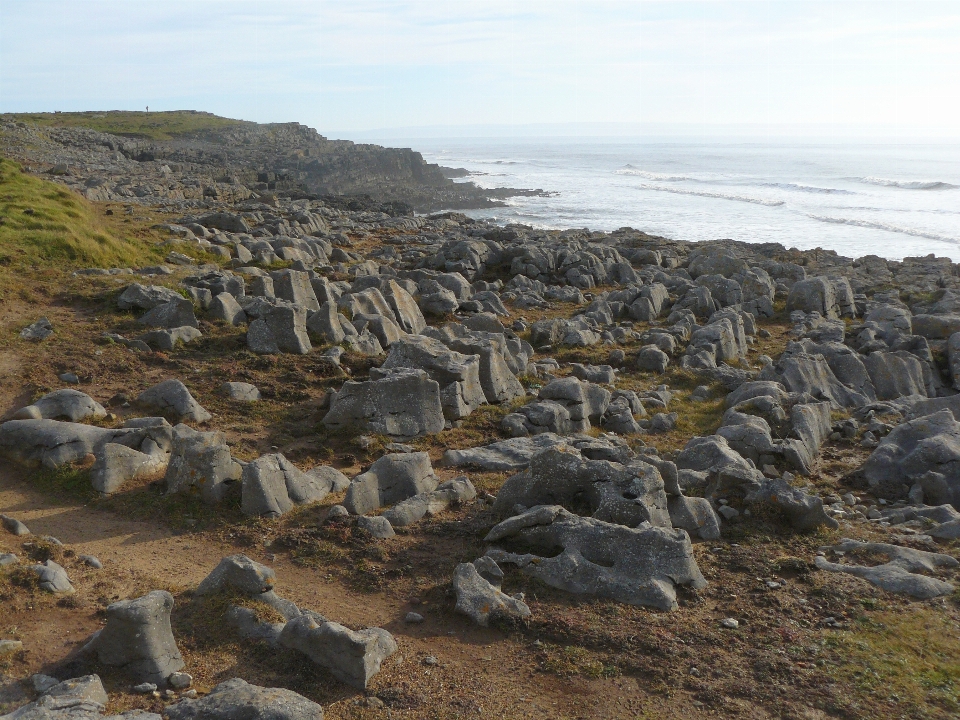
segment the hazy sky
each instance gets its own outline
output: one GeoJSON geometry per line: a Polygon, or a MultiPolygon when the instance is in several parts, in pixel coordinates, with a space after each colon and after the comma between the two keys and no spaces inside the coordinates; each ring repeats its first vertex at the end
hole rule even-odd
{"type": "Polygon", "coordinates": [[[811,133],[816,130],[960,136],[960,0],[894,2],[811,1],[667,2],[563,0],[309,1],[122,0],[0,0],[0,112],[105,109],[198,109],[256,121],[301,121],[326,133],[421,126],[523,125],[549,123],[623,123],[648,129],[754,125],[762,131],[787,126],[811,133]]]}

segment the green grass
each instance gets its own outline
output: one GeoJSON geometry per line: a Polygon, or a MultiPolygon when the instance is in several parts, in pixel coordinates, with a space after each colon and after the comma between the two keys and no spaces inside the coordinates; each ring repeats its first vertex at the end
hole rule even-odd
{"type": "Polygon", "coordinates": [[[4,114],[3,118],[46,127],[82,127],[113,134],[139,139],[166,140],[207,130],[215,130],[248,124],[243,121],[220,117],[209,113],[193,111],[146,112],[124,111],[102,111],[66,113],[34,113],[4,114]]]}
{"type": "Polygon", "coordinates": [[[0,264],[13,270],[46,267],[62,268],[94,266],[105,267],[140,265],[153,258],[155,252],[140,239],[118,239],[90,202],[63,186],[24,173],[18,164],[5,159],[0,159],[0,264]]]}

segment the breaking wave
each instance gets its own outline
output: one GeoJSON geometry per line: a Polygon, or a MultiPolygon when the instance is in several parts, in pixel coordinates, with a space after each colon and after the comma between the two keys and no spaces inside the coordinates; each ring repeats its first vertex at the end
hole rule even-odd
{"type": "Polygon", "coordinates": [[[635,176],[650,180],[665,182],[694,181],[701,182],[698,178],[680,175],[674,175],[650,172],[638,169],[630,165],[627,165],[614,171],[614,174],[628,176],[635,176]]]}
{"type": "Polygon", "coordinates": [[[743,202],[773,207],[777,206],[781,206],[786,203],[781,200],[770,200],[746,196],[676,188],[664,187],[646,184],[640,186],[641,189],[711,198],[743,202]]]}
{"type": "Polygon", "coordinates": [[[960,186],[953,184],[941,181],[905,180],[896,180],[873,177],[855,178],[859,182],[875,185],[905,189],[922,190],[943,190],[956,189],[960,186]]]}
{"type": "Polygon", "coordinates": [[[864,220],[813,215],[807,215],[812,219],[822,222],[834,224],[841,224],[886,231],[917,237],[960,245],[960,239],[927,231],[880,222],[864,220]]]}
{"type": "Polygon", "coordinates": [[[786,190],[809,193],[822,194],[829,194],[852,195],[857,193],[849,190],[834,188],[827,188],[791,183],[763,183],[763,187],[773,187],[786,190]]]}

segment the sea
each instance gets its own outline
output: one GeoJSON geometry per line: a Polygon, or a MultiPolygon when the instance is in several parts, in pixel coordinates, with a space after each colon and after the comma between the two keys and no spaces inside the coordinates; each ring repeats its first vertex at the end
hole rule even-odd
{"type": "Polygon", "coordinates": [[[545,228],[585,228],[608,231],[627,226],[673,239],[695,241],[729,238],[752,243],[775,242],[797,249],[825,248],[852,258],[872,254],[892,259],[933,254],[960,262],[960,143],[718,140],[704,141],[558,138],[416,139],[407,145],[421,152],[427,161],[469,170],[467,180],[487,188],[508,187],[544,190],[544,196],[511,198],[504,207],[466,212],[473,217],[545,228]]]}

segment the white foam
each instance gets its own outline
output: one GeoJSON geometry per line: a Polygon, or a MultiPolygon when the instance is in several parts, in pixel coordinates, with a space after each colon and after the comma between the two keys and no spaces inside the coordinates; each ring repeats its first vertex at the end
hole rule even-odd
{"type": "Polygon", "coordinates": [[[960,238],[951,237],[928,231],[885,223],[881,222],[847,218],[839,218],[826,216],[808,215],[811,219],[832,224],[840,224],[885,231],[960,245],[960,238]]]}
{"type": "Polygon", "coordinates": [[[736,195],[692,190],[680,188],[672,188],[657,186],[646,184],[641,184],[642,189],[680,194],[743,202],[773,207],[785,205],[785,201],[764,199],[740,195],[736,195]]]}

